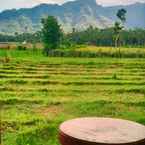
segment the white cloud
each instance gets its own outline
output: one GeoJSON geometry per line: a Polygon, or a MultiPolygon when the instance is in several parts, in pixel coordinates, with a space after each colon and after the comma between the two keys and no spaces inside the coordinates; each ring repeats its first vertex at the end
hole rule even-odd
{"type": "MultiPolygon", "coordinates": [[[[61,4],[65,2],[69,1],[71,0],[0,0],[0,10],[15,8],[30,7],[34,6],[41,3],[57,3],[61,4]]],[[[126,4],[128,4],[136,2],[145,2],[145,0],[96,0],[98,3],[106,6],[111,5],[126,4]]]]}
{"type": "Polygon", "coordinates": [[[107,6],[110,5],[108,6],[113,5],[125,5],[134,3],[139,2],[145,2],[145,0],[95,0],[100,4],[101,4],[105,6],[107,6]]]}

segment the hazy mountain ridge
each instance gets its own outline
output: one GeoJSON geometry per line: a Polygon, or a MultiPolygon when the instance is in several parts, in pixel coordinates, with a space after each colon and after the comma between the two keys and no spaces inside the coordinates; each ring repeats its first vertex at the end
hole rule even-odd
{"type": "Polygon", "coordinates": [[[56,16],[61,24],[65,31],[71,31],[73,27],[74,27],[80,30],[86,28],[91,25],[95,27],[103,28],[108,27],[110,27],[116,19],[116,15],[115,15],[118,9],[123,7],[128,11],[127,16],[127,27],[133,28],[134,27],[138,27],[145,28],[145,3],[138,3],[126,6],[122,6],[104,7],[100,5],[97,4],[95,0],[77,0],[72,2],[68,2],[62,5],[60,5],[54,4],[56,5],[48,4],[42,4],[32,8],[23,8],[18,10],[12,9],[14,10],[7,10],[0,13],[0,32],[4,33],[27,32],[25,31],[31,32],[38,31],[41,27],[41,18],[50,15],[56,16]]]}

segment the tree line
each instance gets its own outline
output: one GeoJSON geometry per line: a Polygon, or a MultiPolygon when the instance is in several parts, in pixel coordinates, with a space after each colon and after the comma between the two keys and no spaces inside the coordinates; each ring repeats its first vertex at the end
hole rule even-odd
{"type": "MultiPolygon", "coordinates": [[[[115,40],[114,32],[114,28],[110,28],[99,30],[101,29],[89,27],[87,30],[79,32],[74,32],[70,34],[69,33],[66,37],[74,43],[79,44],[89,44],[99,46],[115,46],[115,43],[114,38],[115,40]]],[[[118,45],[123,46],[145,46],[145,29],[131,29],[129,30],[124,30],[121,32],[120,33],[120,40],[118,45]]]]}
{"type": "MultiPolygon", "coordinates": [[[[114,41],[114,32],[113,28],[102,29],[94,28],[91,25],[89,28],[83,31],[78,31],[72,32],[68,34],[63,34],[62,44],[63,43],[67,43],[84,44],[89,44],[99,46],[115,46],[114,41]]],[[[141,29],[137,28],[136,29],[124,30],[121,32],[120,37],[120,45],[125,46],[145,46],[145,29],[141,29]]],[[[14,35],[8,35],[0,34],[0,42],[24,42],[24,41],[32,43],[35,42],[42,42],[42,36],[41,32],[37,32],[33,34],[29,33],[26,33],[14,35]]]]}

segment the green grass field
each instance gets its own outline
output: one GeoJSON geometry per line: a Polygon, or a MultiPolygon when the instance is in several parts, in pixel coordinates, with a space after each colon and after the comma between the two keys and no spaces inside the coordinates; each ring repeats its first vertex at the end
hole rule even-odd
{"type": "MultiPolygon", "coordinates": [[[[79,117],[87,116],[108,117],[128,119],[141,123],[145,125],[145,58],[131,58],[133,59],[126,58],[122,59],[114,58],[76,58],[44,57],[39,54],[26,51],[9,51],[9,55],[11,58],[9,63],[0,62],[0,89],[1,123],[2,145],[58,145],[57,132],[58,134],[58,127],[60,123],[68,119],[79,117]]],[[[0,50],[0,57],[2,61],[5,54],[4,50],[0,50]]]]}

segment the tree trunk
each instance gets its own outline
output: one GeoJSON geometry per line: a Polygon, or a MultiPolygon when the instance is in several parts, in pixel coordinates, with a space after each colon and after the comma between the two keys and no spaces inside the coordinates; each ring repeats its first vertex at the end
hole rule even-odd
{"type": "Polygon", "coordinates": [[[121,53],[119,45],[119,34],[117,34],[115,40],[115,47],[118,48],[118,52],[119,58],[121,57],[121,53]]]}
{"type": "Polygon", "coordinates": [[[120,34],[117,34],[115,40],[115,47],[117,48],[118,47],[119,35],[120,34]]]}

